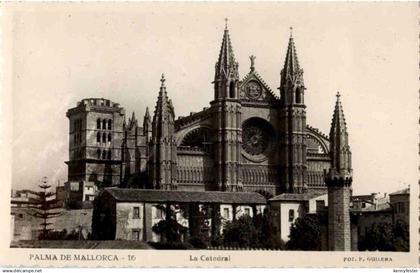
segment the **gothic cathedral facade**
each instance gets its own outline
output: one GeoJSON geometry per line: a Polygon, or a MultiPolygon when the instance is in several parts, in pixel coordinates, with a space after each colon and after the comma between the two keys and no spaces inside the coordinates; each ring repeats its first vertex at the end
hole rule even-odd
{"type": "Polygon", "coordinates": [[[284,192],[293,193],[303,193],[309,191],[327,191],[326,179],[331,166],[330,137],[306,123],[305,85],[303,78],[303,71],[299,64],[293,37],[290,36],[283,68],[280,74],[280,95],[275,94],[257,72],[254,61],[255,57],[251,55],[251,66],[248,74],[241,79],[230,38],[229,30],[225,27],[220,52],[215,66],[214,87],[214,99],[210,102],[210,106],[188,116],[175,118],[175,110],[167,91],[167,84],[163,75],[156,105],[152,117],[147,109],[141,126],[133,113],[123,127],[124,134],[121,152],[121,187],[198,191],[254,191],[259,192],[268,198],[284,192]]]}

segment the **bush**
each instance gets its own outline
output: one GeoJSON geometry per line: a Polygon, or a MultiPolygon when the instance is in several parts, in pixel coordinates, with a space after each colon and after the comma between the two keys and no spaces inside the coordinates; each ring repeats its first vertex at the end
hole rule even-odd
{"type": "Polygon", "coordinates": [[[149,245],[156,249],[161,249],[174,250],[176,249],[181,250],[192,249],[193,247],[191,244],[179,242],[149,242],[149,245]]]}
{"type": "Polygon", "coordinates": [[[398,222],[393,225],[386,223],[373,224],[367,231],[364,237],[359,241],[358,245],[358,249],[362,251],[368,250],[369,251],[409,251],[409,236],[408,225],[403,222],[398,222]]]}
{"type": "Polygon", "coordinates": [[[229,222],[225,224],[223,235],[223,239],[225,246],[238,247],[242,248],[247,247],[259,247],[258,232],[255,226],[251,217],[245,215],[236,220],[229,222]]]}
{"type": "Polygon", "coordinates": [[[319,215],[309,215],[309,214],[302,217],[297,218],[295,222],[291,225],[290,231],[289,240],[286,245],[286,249],[291,250],[321,250],[321,241],[322,223],[319,215]]]}

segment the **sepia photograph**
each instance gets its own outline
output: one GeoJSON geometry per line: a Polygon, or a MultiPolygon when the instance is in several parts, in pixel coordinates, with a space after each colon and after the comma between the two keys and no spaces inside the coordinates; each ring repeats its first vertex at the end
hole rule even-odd
{"type": "Polygon", "coordinates": [[[23,264],[107,266],[262,266],[327,266],[328,262],[316,261],[308,255],[320,255],[336,266],[390,267],[400,265],[419,266],[418,97],[418,3],[384,3],[246,2],[42,3],[0,3],[2,47],[1,137],[3,190],[0,207],[3,235],[0,253],[2,265],[10,264],[21,255],[23,264]],[[296,265],[296,253],[306,261],[296,265]],[[159,257],[172,257],[161,264],[159,257]]]}

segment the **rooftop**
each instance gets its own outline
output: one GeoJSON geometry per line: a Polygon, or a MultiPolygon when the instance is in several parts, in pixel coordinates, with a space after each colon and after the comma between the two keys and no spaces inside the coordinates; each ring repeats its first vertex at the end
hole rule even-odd
{"type": "Polygon", "coordinates": [[[261,194],[254,192],[231,192],[209,191],[204,192],[182,191],[149,190],[141,189],[132,189],[110,188],[106,188],[101,195],[107,192],[117,201],[126,202],[137,202],[141,201],[148,202],[168,202],[187,203],[191,202],[208,203],[242,204],[266,204],[267,202],[265,198],[261,194]]]}
{"type": "Polygon", "coordinates": [[[268,200],[271,201],[307,201],[314,198],[318,197],[322,195],[323,195],[327,194],[323,192],[310,192],[301,194],[297,193],[284,193],[276,196],[268,200]]]}
{"type": "Polygon", "coordinates": [[[410,193],[410,188],[405,188],[407,189],[400,190],[389,194],[392,195],[409,195],[410,193]]]}

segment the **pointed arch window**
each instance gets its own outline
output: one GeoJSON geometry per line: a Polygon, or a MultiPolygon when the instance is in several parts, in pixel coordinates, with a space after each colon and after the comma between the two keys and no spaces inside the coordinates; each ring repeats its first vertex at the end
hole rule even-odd
{"type": "Polygon", "coordinates": [[[103,133],[102,136],[102,142],[105,143],[106,143],[106,133],[103,133]]]}
{"type": "Polygon", "coordinates": [[[111,143],[112,137],[111,133],[108,133],[108,142],[111,143]]]}
{"type": "Polygon", "coordinates": [[[106,129],[107,122],[105,118],[102,122],[102,129],[106,129]]]}
{"type": "Polygon", "coordinates": [[[112,121],[110,118],[108,121],[108,130],[112,130],[112,121]]]}
{"type": "Polygon", "coordinates": [[[97,132],[97,137],[96,135],[97,143],[99,143],[101,142],[101,136],[100,132],[97,132]]]}
{"type": "Polygon", "coordinates": [[[106,159],[107,154],[105,150],[103,150],[102,153],[102,159],[106,159]]]}
{"type": "Polygon", "coordinates": [[[302,99],[301,94],[302,96],[301,92],[301,88],[297,88],[295,92],[295,100],[297,104],[298,104],[302,103],[302,99]]]}
{"type": "Polygon", "coordinates": [[[97,119],[97,129],[101,129],[101,120],[99,119],[97,119]]]}
{"type": "Polygon", "coordinates": [[[101,155],[101,150],[99,149],[97,149],[97,158],[100,159],[101,155]]]}
{"type": "Polygon", "coordinates": [[[235,92],[236,94],[235,89],[235,83],[233,81],[230,83],[229,90],[229,97],[231,98],[235,98],[235,92]]]}
{"type": "Polygon", "coordinates": [[[111,160],[112,153],[111,150],[108,150],[107,155],[108,160],[111,160]]]}

